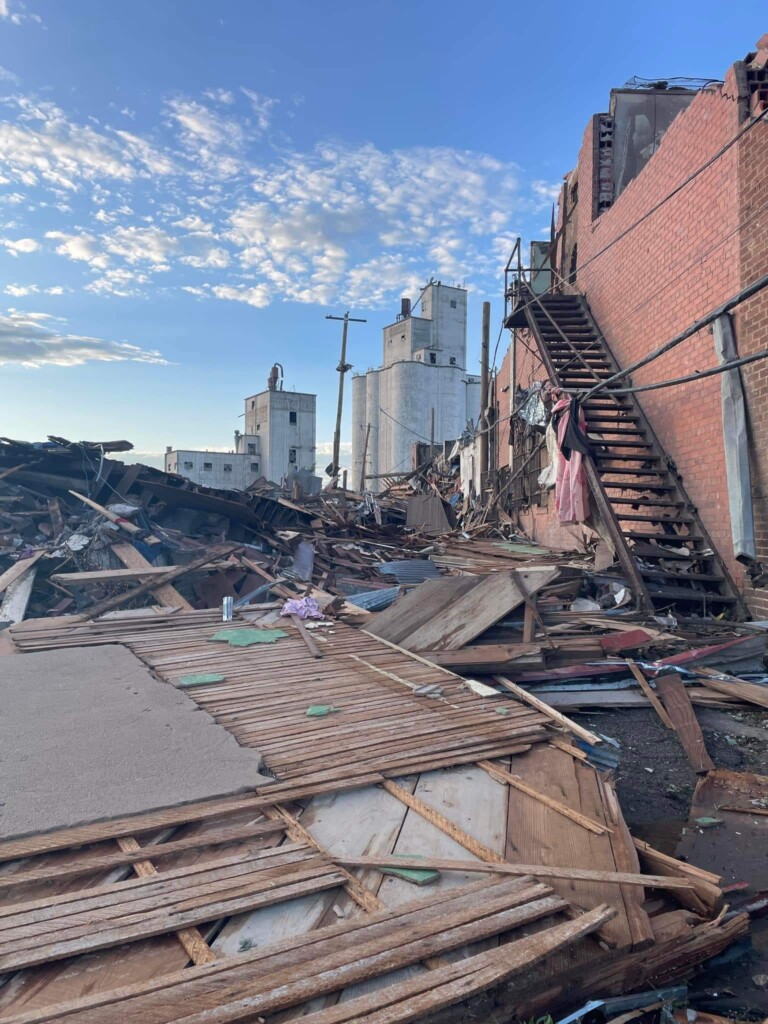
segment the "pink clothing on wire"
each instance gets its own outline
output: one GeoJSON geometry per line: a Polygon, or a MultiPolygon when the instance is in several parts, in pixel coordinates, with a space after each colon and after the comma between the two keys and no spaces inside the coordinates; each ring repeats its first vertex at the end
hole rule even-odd
{"type": "MultiPolygon", "coordinates": [[[[583,464],[583,454],[571,449],[570,459],[566,459],[560,450],[558,454],[555,498],[559,522],[564,524],[585,522],[589,513],[589,496],[587,479],[583,464]]],[[[558,448],[562,447],[569,419],[568,410],[572,401],[570,397],[563,397],[553,407],[553,414],[560,414],[557,423],[558,448]]],[[[586,419],[580,407],[578,427],[586,436],[586,419]]]]}

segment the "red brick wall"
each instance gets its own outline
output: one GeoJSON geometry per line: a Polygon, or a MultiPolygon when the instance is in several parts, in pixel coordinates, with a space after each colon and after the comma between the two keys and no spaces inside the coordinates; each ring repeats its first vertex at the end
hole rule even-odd
{"type": "MultiPolygon", "coordinates": [[[[740,204],[740,219],[743,225],[740,238],[741,287],[768,273],[768,125],[764,122],[752,128],[738,145],[738,173],[740,204]]],[[[768,360],[745,366],[742,372],[745,387],[752,442],[752,483],[758,560],[768,563],[768,360]]],[[[739,355],[748,355],[768,348],[768,290],[765,290],[739,307],[735,320],[736,337],[739,355]]],[[[753,590],[748,587],[745,592],[754,616],[768,619],[768,590],[753,590]]]]}
{"type": "MultiPolygon", "coordinates": [[[[651,351],[740,289],[739,194],[737,184],[738,150],[736,146],[600,257],[597,253],[617,238],[736,134],[739,126],[734,75],[731,70],[723,87],[701,92],[673,122],[651,160],[607,211],[592,221],[593,159],[593,122],[588,126],[579,159],[578,290],[584,291],[596,319],[620,365],[625,366],[651,351]]],[[[733,559],[725,473],[719,381],[716,376],[693,384],[642,394],[639,399],[660,441],[682,474],[684,483],[720,553],[738,580],[742,572],[733,559]]],[[[712,367],[716,362],[711,331],[705,330],[634,375],[633,384],[649,383],[712,367]]]]}

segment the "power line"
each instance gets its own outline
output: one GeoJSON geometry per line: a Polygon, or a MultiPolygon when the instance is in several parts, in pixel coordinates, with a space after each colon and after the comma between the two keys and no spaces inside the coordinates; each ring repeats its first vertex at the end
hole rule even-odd
{"type": "Polygon", "coordinates": [[[585,401],[614,382],[621,379],[665,354],[694,334],[727,313],[736,306],[768,287],[768,273],[756,280],[706,315],[693,323],[688,328],[665,343],[646,356],[602,381],[583,395],[585,401]]]}

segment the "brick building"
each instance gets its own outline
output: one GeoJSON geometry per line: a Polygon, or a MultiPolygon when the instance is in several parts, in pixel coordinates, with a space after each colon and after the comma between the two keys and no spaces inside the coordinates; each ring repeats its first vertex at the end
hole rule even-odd
{"type": "MultiPolygon", "coordinates": [[[[722,83],[709,83],[699,89],[670,90],[663,82],[636,92],[647,105],[653,93],[677,97],[667,125],[654,114],[619,130],[623,99],[614,93],[609,114],[596,114],[587,125],[576,168],[566,175],[560,198],[555,260],[565,290],[582,292],[618,364],[624,368],[668,340],[768,271],[768,118],[752,123],[768,106],[768,34],[746,58],[729,68],[722,83]],[[639,126],[649,122],[656,134],[642,138],[639,126]],[[641,139],[631,154],[632,139],[641,139]]],[[[640,394],[641,406],[666,453],[672,458],[710,536],[756,617],[768,618],[768,590],[752,590],[734,556],[726,477],[720,375],[694,383],[640,394]]],[[[742,369],[752,443],[751,464],[757,559],[768,564],[768,362],[759,361],[742,369]]],[[[703,329],[673,351],[632,375],[634,386],[664,380],[717,366],[711,327],[703,329]]],[[[768,348],[768,289],[736,308],[734,326],[739,357],[768,348]]],[[[541,364],[527,331],[518,330],[500,375],[523,387],[542,376],[541,364]]],[[[500,466],[510,461],[509,447],[499,453],[500,466]]]]}

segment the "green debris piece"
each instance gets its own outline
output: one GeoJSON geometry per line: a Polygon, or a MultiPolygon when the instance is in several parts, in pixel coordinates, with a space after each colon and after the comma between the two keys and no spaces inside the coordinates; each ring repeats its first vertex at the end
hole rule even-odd
{"type": "Polygon", "coordinates": [[[495,710],[498,714],[505,716],[509,714],[509,709],[505,707],[496,707],[495,710]]]}
{"type": "Polygon", "coordinates": [[[217,683],[224,681],[224,675],[215,673],[199,673],[195,674],[191,674],[180,677],[177,684],[182,687],[189,687],[217,683]]]}
{"type": "MultiPolygon", "coordinates": [[[[422,886],[434,883],[439,878],[440,872],[433,869],[426,869],[396,868],[388,866],[383,866],[379,869],[382,873],[395,876],[416,885],[422,886]]],[[[402,859],[415,860],[420,860],[424,859],[422,855],[418,855],[403,853],[394,854],[394,856],[402,859]]]]}
{"type": "Polygon", "coordinates": [[[695,824],[703,829],[716,827],[723,824],[723,819],[713,817],[703,816],[695,819],[695,824]]]}
{"type": "Polygon", "coordinates": [[[310,717],[324,717],[331,713],[340,711],[340,708],[328,705],[312,705],[307,708],[306,715],[310,717]]]}
{"type": "Polygon", "coordinates": [[[523,554],[540,555],[548,553],[548,549],[544,547],[515,542],[493,542],[493,546],[510,552],[523,554]]]}
{"type": "Polygon", "coordinates": [[[273,643],[279,639],[289,635],[281,629],[259,629],[239,628],[222,630],[213,635],[212,640],[225,642],[233,646],[244,647],[256,644],[273,643]]]}

